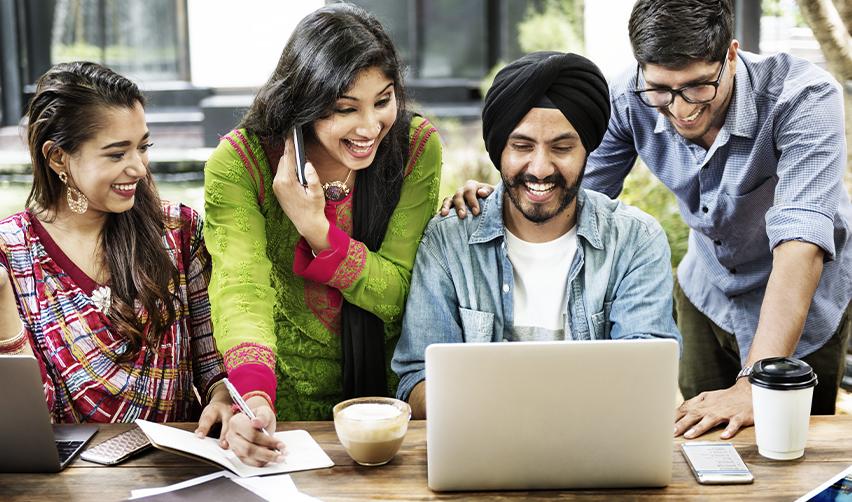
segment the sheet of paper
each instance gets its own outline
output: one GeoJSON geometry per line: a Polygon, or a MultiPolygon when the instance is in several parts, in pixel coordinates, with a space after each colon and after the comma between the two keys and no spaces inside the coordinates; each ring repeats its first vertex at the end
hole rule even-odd
{"type": "Polygon", "coordinates": [[[243,502],[266,502],[265,499],[226,477],[219,477],[199,484],[175,490],[146,496],[133,500],[148,502],[209,502],[213,500],[235,500],[243,502]]]}
{"type": "Polygon", "coordinates": [[[208,475],[202,476],[169,486],[132,490],[130,500],[166,493],[208,482],[222,477],[226,477],[248,490],[270,502],[312,502],[320,500],[299,492],[292,479],[289,475],[285,474],[260,477],[241,478],[228,471],[220,471],[208,475]]]}
{"type": "Polygon", "coordinates": [[[209,460],[225,468],[242,477],[285,473],[334,466],[333,462],[314,439],[305,430],[284,431],[275,433],[276,437],[285,443],[286,447],[284,461],[262,467],[255,467],[244,464],[229,450],[223,450],[214,438],[199,438],[191,432],[164,425],[137,419],[136,422],[154,446],[179,451],[209,460]]]}
{"type": "Polygon", "coordinates": [[[207,475],[202,476],[171,485],[160,487],[148,488],[131,490],[129,500],[165,493],[196,485],[222,477],[226,475],[227,471],[221,471],[207,475]]]}
{"type": "Polygon", "coordinates": [[[314,502],[320,500],[306,494],[299,492],[295,484],[289,475],[275,475],[258,477],[238,478],[228,472],[234,482],[251,491],[257,495],[271,502],[314,502]]]}

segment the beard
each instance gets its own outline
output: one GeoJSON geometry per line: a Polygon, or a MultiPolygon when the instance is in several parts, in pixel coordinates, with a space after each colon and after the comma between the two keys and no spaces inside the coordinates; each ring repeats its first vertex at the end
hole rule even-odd
{"type": "Polygon", "coordinates": [[[524,173],[510,178],[501,174],[505,189],[513,205],[528,220],[534,223],[543,223],[562,213],[577,196],[585,170],[585,167],[580,173],[575,183],[570,186],[561,174],[555,173],[543,179],[539,179],[524,173]],[[526,190],[525,183],[554,183],[552,190],[561,192],[561,196],[546,204],[530,202],[521,196],[521,191],[526,190]]]}

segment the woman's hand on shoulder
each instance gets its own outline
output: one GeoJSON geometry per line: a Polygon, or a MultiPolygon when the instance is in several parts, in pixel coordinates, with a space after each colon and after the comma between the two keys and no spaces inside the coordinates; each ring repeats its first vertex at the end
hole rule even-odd
{"type": "Polygon", "coordinates": [[[478,198],[487,198],[494,190],[494,186],[472,180],[468,180],[465,184],[456,191],[454,195],[446,197],[443,201],[440,210],[440,216],[448,216],[451,207],[456,209],[456,213],[459,219],[464,219],[466,216],[467,207],[469,207],[472,214],[475,216],[479,214],[480,210],[478,198]]]}
{"type": "Polygon", "coordinates": [[[276,426],[276,417],[267,400],[259,396],[252,396],[245,402],[255,415],[255,419],[250,419],[243,413],[237,413],[231,417],[226,438],[227,445],[241,461],[248,465],[255,466],[260,466],[279,461],[283,458],[285,451],[285,444],[274,437],[276,426]],[[270,435],[263,433],[264,428],[270,435]]]}
{"type": "Polygon", "coordinates": [[[295,159],[292,138],[288,138],[285,143],[284,151],[279,161],[276,173],[272,184],[274,193],[279,204],[284,212],[294,225],[299,233],[307,240],[316,253],[329,247],[327,236],[329,225],[324,213],[325,205],[325,197],[317,174],[312,164],[308,162],[305,167],[305,174],[308,184],[307,188],[300,184],[295,173],[295,159]]]}

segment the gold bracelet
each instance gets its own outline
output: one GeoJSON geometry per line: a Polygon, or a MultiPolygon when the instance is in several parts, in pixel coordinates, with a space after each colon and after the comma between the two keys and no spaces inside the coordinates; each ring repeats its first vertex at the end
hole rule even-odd
{"type": "Polygon", "coordinates": [[[24,323],[22,322],[21,330],[18,334],[11,338],[4,340],[0,340],[0,353],[14,355],[23,353],[27,342],[26,332],[24,323]]]}
{"type": "Polygon", "coordinates": [[[246,401],[250,398],[255,396],[259,396],[265,399],[267,403],[270,407],[274,413],[276,409],[275,406],[270,396],[264,391],[257,390],[253,391],[247,393],[242,396],[245,401],[246,401]]]}
{"type": "Polygon", "coordinates": [[[209,404],[211,402],[212,396],[215,390],[220,386],[224,384],[224,379],[220,379],[212,384],[208,389],[207,394],[206,404],[209,404]]]}

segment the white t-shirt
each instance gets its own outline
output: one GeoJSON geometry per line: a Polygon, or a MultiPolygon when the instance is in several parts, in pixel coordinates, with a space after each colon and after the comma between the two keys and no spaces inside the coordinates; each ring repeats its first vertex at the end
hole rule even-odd
{"type": "Polygon", "coordinates": [[[569,271],[577,248],[576,225],[570,231],[554,240],[542,243],[532,243],[521,240],[506,229],[506,240],[508,256],[513,268],[514,287],[513,298],[513,333],[510,341],[532,341],[565,340],[564,327],[568,327],[568,320],[563,318],[563,308],[565,304],[569,271]]]}

